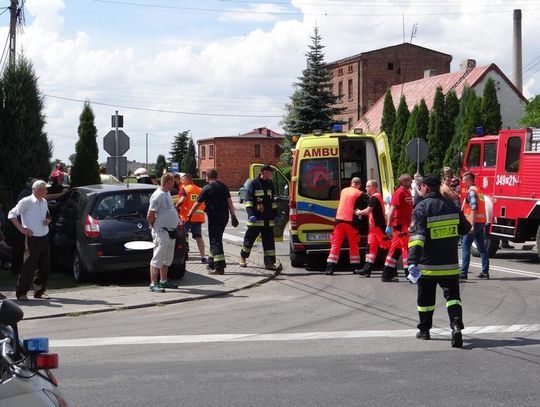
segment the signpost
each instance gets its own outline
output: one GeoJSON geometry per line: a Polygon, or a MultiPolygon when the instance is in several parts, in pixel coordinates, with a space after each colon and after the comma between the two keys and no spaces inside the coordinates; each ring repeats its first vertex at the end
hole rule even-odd
{"type": "Polygon", "coordinates": [[[429,155],[429,149],[427,144],[425,140],[421,138],[414,138],[407,144],[406,149],[407,156],[409,160],[417,163],[417,169],[416,173],[419,173],[419,167],[420,163],[424,161],[429,155]]]}
{"type": "Polygon", "coordinates": [[[114,130],[109,131],[103,140],[103,148],[111,157],[107,157],[107,171],[119,178],[127,175],[127,158],[122,156],[130,149],[130,140],[126,133],[118,129],[123,126],[123,115],[118,115],[118,111],[116,111],[111,120],[112,126],[114,130]]]}

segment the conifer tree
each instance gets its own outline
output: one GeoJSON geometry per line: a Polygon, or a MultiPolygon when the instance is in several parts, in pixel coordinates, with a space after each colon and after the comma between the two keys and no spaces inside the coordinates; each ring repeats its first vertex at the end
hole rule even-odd
{"type": "Polygon", "coordinates": [[[339,97],[333,95],[330,89],[331,78],[325,64],[323,50],[324,46],[321,43],[321,37],[319,33],[318,27],[315,27],[313,36],[311,38],[312,42],[309,46],[309,50],[306,54],[307,60],[307,66],[298,82],[294,84],[295,89],[290,102],[286,107],[286,114],[283,119],[281,124],[286,133],[290,134],[299,133],[310,133],[316,129],[320,129],[324,131],[330,130],[334,121],[333,117],[344,110],[344,108],[337,108],[334,106],[339,97]]]}
{"type": "Polygon", "coordinates": [[[182,162],[181,171],[183,172],[190,173],[193,177],[197,177],[197,163],[194,143],[191,137],[189,139],[187,152],[185,157],[182,162]]]}
{"type": "Polygon", "coordinates": [[[406,147],[409,142],[416,136],[418,125],[419,108],[418,105],[415,105],[412,111],[408,120],[406,130],[403,138],[401,147],[399,151],[399,162],[398,166],[397,171],[394,178],[397,179],[400,175],[404,173],[408,173],[412,176],[416,171],[416,163],[414,163],[414,169],[411,173],[411,169],[413,165],[407,156],[406,151],[406,147]]]}
{"type": "Polygon", "coordinates": [[[31,63],[23,55],[15,62],[6,66],[0,79],[0,200],[8,210],[12,207],[17,196],[28,177],[47,178],[50,173],[50,162],[52,154],[52,147],[44,130],[45,120],[43,98],[38,86],[38,80],[31,63]]]}
{"type": "Polygon", "coordinates": [[[157,158],[156,161],[155,170],[155,174],[158,180],[160,179],[163,174],[163,172],[167,170],[168,165],[164,156],[160,154],[157,158]]]}
{"type": "Polygon", "coordinates": [[[447,127],[444,96],[441,87],[437,87],[434,99],[433,106],[429,115],[429,124],[428,133],[426,138],[429,150],[429,155],[423,166],[423,170],[425,174],[438,174],[443,166],[444,157],[446,150],[445,146],[448,142],[445,140],[447,133],[447,127]]]}
{"type": "Polygon", "coordinates": [[[94,114],[89,102],[85,102],[82,112],[79,119],[78,134],[79,138],[75,147],[76,154],[70,177],[72,187],[87,185],[100,184],[101,182],[99,171],[98,155],[99,153],[97,142],[97,130],[94,123],[94,114]]]}
{"type": "Polygon", "coordinates": [[[399,175],[398,171],[402,146],[402,142],[410,115],[406,101],[405,96],[402,94],[396,114],[396,120],[390,138],[390,149],[392,164],[396,180],[399,175]]]}
{"type": "Polygon", "coordinates": [[[386,132],[387,136],[391,135],[396,119],[396,110],[393,102],[392,95],[390,89],[388,89],[385,94],[385,97],[383,107],[383,112],[381,122],[381,131],[386,132]]]}
{"type": "Polygon", "coordinates": [[[494,80],[490,77],[486,82],[483,93],[481,107],[481,111],[485,134],[498,134],[502,126],[502,122],[500,109],[500,105],[498,101],[494,80]]]}
{"type": "Polygon", "coordinates": [[[190,136],[188,130],[178,133],[173,142],[170,153],[170,159],[169,157],[170,162],[178,162],[180,167],[182,162],[186,155],[188,148],[188,143],[190,136]]]}

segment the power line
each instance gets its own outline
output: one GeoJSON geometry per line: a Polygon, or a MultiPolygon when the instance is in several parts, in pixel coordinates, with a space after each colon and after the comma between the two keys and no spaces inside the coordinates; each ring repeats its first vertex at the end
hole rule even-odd
{"type": "MultiPolygon", "coordinates": [[[[172,114],[187,115],[201,116],[224,117],[254,118],[280,118],[284,116],[282,115],[249,114],[239,114],[217,113],[192,112],[184,111],[178,111],[161,109],[157,109],[133,106],[124,105],[101,102],[90,101],[91,104],[97,105],[114,107],[126,109],[172,114]]],[[[56,99],[86,103],[87,100],[65,97],[47,94],[43,94],[43,96],[56,99]]]]}

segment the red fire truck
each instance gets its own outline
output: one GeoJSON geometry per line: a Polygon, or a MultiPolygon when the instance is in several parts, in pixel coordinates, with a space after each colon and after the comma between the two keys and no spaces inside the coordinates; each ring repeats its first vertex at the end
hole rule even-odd
{"type": "MultiPolygon", "coordinates": [[[[501,237],[517,243],[534,242],[540,258],[540,129],[527,129],[501,130],[499,135],[478,136],[469,140],[463,163],[462,172],[470,171],[476,175],[476,185],[486,197],[486,207],[489,225],[486,240],[486,245],[491,256],[496,253],[501,237]]],[[[466,189],[462,186],[461,193],[463,199],[466,194],[466,189]]],[[[478,251],[473,246],[472,251],[473,255],[478,255],[478,251]]]]}

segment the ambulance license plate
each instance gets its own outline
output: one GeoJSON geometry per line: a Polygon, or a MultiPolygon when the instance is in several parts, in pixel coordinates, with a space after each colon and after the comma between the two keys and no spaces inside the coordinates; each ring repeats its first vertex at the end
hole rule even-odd
{"type": "Polygon", "coordinates": [[[331,234],[332,233],[307,233],[306,236],[308,241],[326,241],[330,240],[331,234]]]}

